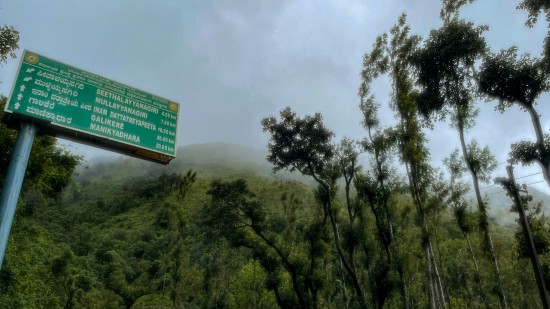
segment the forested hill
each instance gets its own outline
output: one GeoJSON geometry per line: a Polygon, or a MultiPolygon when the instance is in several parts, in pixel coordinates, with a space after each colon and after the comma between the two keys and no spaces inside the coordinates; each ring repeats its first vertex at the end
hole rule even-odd
{"type": "Polygon", "coordinates": [[[126,157],[109,160],[93,160],[77,168],[73,184],[67,187],[58,201],[43,201],[30,190],[24,195],[13,226],[8,250],[2,271],[0,302],[2,308],[59,308],[67,306],[81,308],[171,308],[232,307],[250,302],[250,288],[257,285],[256,302],[258,308],[277,307],[274,294],[265,287],[266,274],[246,250],[233,249],[225,240],[213,236],[212,232],[200,227],[205,215],[200,212],[210,200],[206,193],[213,179],[233,180],[243,178],[270,214],[292,216],[294,224],[315,217],[319,210],[314,208],[315,202],[312,189],[299,182],[308,183],[308,179],[296,174],[285,173],[273,174],[261,151],[236,145],[220,143],[185,146],[178,150],[178,158],[166,166],[126,157]],[[283,204],[292,205],[302,204],[308,206],[303,209],[291,208],[282,210],[283,204]]]}
{"type": "MultiPolygon", "coordinates": [[[[289,173],[273,174],[263,151],[230,144],[203,144],[183,147],[178,150],[178,158],[168,166],[123,157],[110,161],[93,161],[81,168],[72,185],[66,188],[57,202],[43,201],[29,190],[19,206],[3,270],[0,300],[3,308],[178,308],[267,308],[299,306],[294,285],[315,284],[315,300],[320,308],[338,308],[355,303],[350,282],[341,280],[342,266],[335,257],[332,238],[324,217],[319,193],[307,178],[289,173]],[[231,205],[239,205],[235,213],[231,205]]],[[[386,304],[392,308],[402,302],[398,289],[402,279],[407,284],[410,301],[424,307],[426,303],[420,231],[415,224],[417,217],[407,195],[403,193],[392,201],[396,216],[395,232],[401,235],[398,248],[403,275],[385,271],[376,229],[377,222],[367,206],[362,212],[364,227],[361,231],[349,231],[345,223],[340,223],[341,234],[347,247],[356,241],[365,255],[355,262],[366,288],[367,300],[374,304],[381,288],[386,294],[386,304]]],[[[486,293],[484,303],[497,305],[498,300],[490,294],[491,274],[488,260],[484,259],[479,235],[474,225],[468,235],[472,243],[471,251],[450,210],[445,208],[429,222],[436,239],[438,256],[443,266],[442,274],[456,307],[477,304],[481,301],[474,290],[475,278],[479,278],[486,293]],[[473,267],[472,254],[477,258],[477,270],[473,267]]],[[[496,249],[500,259],[507,292],[516,307],[535,306],[536,289],[528,260],[518,256],[515,228],[495,225],[493,229],[496,249]]],[[[332,206],[339,217],[346,216],[343,200],[332,206]]],[[[306,290],[299,292],[311,298],[306,290]]],[[[492,210],[503,206],[491,205],[492,210]]]]}
{"type": "MultiPolygon", "coordinates": [[[[273,172],[273,165],[266,160],[267,153],[265,149],[252,148],[241,145],[229,143],[206,143],[178,147],[178,157],[167,166],[163,166],[136,159],[122,157],[118,160],[98,159],[90,161],[85,172],[81,166],[81,182],[94,175],[101,177],[109,175],[109,171],[113,173],[112,177],[121,177],[126,178],[150,176],[158,176],[164,173],[183,173],[190,169],[197,172],[198,176],[202,178],[239,177],[260,177],[278,180],[287,180],[299,182],[308,186],[315,186],[315,182],[310,177],[306,177],[297,172],[292,173],[285,171],[273,172]],[[118,168],[112,168],[114,164],[118,164],[118,168]],[[124,173],[117,173],[122,169],[124,173]]],[[[517,214],[510,211],[512,202],[501,187],[488,184],[483,192],[483,196],[488,202],[491,219],[501,225],[516,227],[517,214]]],[[[550,196],[531,187],[528,192],[534,197],[534,201],[543,203],[541,210],[550,215],[550,196]]],[[[466,195],[467,200],[473,204],[475,197],[473,193],[466,195]]]]}
{"type": "MultiPolygon", "coordinates": [[[[298,172],[291,173],[286,171],[273,172],[273,165],[266,160],[267,153],[265,149],[252,148],[236,144],[226,143],[207,143],[178,147],[177,158],[166,166],[121,156],[118,160],[109,160],[99,159],[89,162],[85,171],[81,166],[79,180],[85,183],[89,177],[104,177],[127,178],[151,176],[159,176],[163,173],[184,173],[189,170],[195,171],[200,178],[248,177],[258,177],[276,180],[286,180],[299,182],[307,186],[315,186],[313,179],[302,175],[298,172]]],[[[484,197],[488,202],[491,219],[501,225],[516,227],[517,223],[515,221],[518,215],[510,211],[512,202],[501,187],[487,184],[482,192],[484,197]]],[[[536,202],[543,202],[542,209],[546,214],[550,214],[550,196],[530,186],[529,191],[536,202]]],[[[469,202],[474,203],[475,197],[473,191],[465,196],[469,202]]]]}

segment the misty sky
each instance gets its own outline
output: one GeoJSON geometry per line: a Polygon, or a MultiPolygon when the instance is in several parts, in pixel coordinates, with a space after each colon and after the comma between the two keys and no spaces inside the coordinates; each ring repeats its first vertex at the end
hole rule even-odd
{"type": "MultiPolygon", "coordinates": [[[[344,136],[361,140],[366,134],[362,128],[357,95],[363,54],[369,51],[376,37],[389,29],[403,12],[407,13],[413,33],[426,37],[430,29],[441,26],[439,18],[440,0],[279,0],[275,1],[251,0],[154,0],[146,1],[112,0],[79,1],[69,0],[19,0],[0,2],[0,24],[14,26],[21,34],[19,55],[26,49],[181,103],[178,145],[212,142],[231,142],[264,149],[268,140],[259,123],[262,118],[275,115],[286,106],[291,106],[299,115],[321,113],[327,126],[340,138],[344,136]]],[[[547,29],[543,19],[532,29],[524,26],[528,13],[515,9],[520,0],[479,0],[463,9],[462,17],[478,25],[487,24],[491,29],[484,34],[492,51],[497,51],[516,45],[520,51],[539,57],[547,29]]],[[[494,102],[479,102],[480,114],[476,127],[468,133],[468,140],[474,137],[483,145],[488,145],[501,163],[506,161],[510,143],[525,139],[535,139],[529,116],[516,108],[502,114],[493,111],[494,102]]],[[[434,163],[439,164],[459,143],[458,136],[443,123],[428,133],[434,163]]],[[[0,93],[8,96],[19,62],[17,58],[0,68],[0,93]]],[[[109,155],[108,152],[65,141],[71,151],[90,157],[109,155]]],[[[373,89],[380,103],[385,107],[390,89],[386,79],[375,81],[373,89]]],[[[550,110],[547,103],[549,96],[540,97],[538,109],[542,116],[543,130],[550,131],[550,110]]],[[[393,113],[386,109],[381,112],[382,122],[389,125],[394,123],[393,113]]],[[[540,171],[537,166],[530,169],[516,168],[516,177],[540,171]]],[[[542,175],[525,179],[526,183],[542,180],[542,175]]],[[[500,165],[495,175],[505,175],[504,165],[500,165]]]]}

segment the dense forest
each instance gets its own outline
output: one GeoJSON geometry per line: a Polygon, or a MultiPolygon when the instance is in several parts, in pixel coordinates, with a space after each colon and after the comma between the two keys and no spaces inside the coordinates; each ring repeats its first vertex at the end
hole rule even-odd
{"type": "MultiPolygon", "coordinates": [[[[299,115],[289,107],[259,121],[269,140],[265,152],[222,143],[180,147],[177,158],[166,167],[130,158],[89,162],[56,145],[55,137],[39,136],[35,140],[6,255],[0,274],[0,308],[439,308],[543,308],[529,254],[529,242],[518,225],[494,216],[504,210],[515,219],[520,206],[526,212],[546,287],[550,282],[550,221],[546,215],[550,199],[528,186],[520,186],[508,178],[491,178],[498,164],[488,147],[467,133],[476,125],[476,104],[495,104],[496,113],[517,105],[532,117],[533,139],[511,144],[509,164],[536,165],[550,187],[550,136],[540,125],[544,110],[537,109],[537,99],[550,88],[550,38],[545,39],[543,56],[518,55],[516,48],[498,52],[489,50],[483,36],[486,27],[462,20],[459,11],[474,0],[444,0],[441,12],[442,28],[432,30],[426,39],[412,34],[404,14],[388,32],[381,34],[365,54],[358,83],[358,113],[362,114],[365,139],[357,141],[346,138],[337,141],[320,114],[299,115]],[[426,133],[439,121],[447,122],[454,132],[458,149],[451,150],[442,165],[431,162],[426,133]],[[391,81],[391,95],[388,102],[378,102],[372,84],[381,77],[391,81]],[[393,110],[396,123],[383,123],[377,114],[382,107],[393,110]],[[493,185],[510,196],[489,194],[485,189],[493,185]]],[[[0,184],[4,185],[4,177],[17,132],[1,124],[0,129],[0,184]]],[[[18,36],[16,29],[4,26],[0,31],[2,63],[15,56],[18,36]]],[[[550,21],[550,5],[547,1],[525,0],[517,7],[530,13],[526,24],[531,27],[542,13],[550,21]]],[[[7,99],[2,97],[0,107],[2,111],[7,99]]]]}

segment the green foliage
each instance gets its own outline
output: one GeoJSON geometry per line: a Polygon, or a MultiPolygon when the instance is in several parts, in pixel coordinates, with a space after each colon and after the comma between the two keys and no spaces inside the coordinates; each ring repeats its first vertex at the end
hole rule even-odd
{"type": "Polygon", "coordinates": [[[265,213],[256,201],[252,199],[255,195],[249,190],[244,179],[238,179],[232,182],[226,183],[216,180],[211,183],[210,188],[206,193],[212,197],[212,204],[205,209],[207,216],[204,223],[225,235],[232,235],[243,227],[249,227],[255,231],[261,232],[264,228],[265,213]]]}
{"type": "Polygon", "coordinates": [[[543,11],[547,16],[547,21],[550,16],[550,4],[543,0],[523,0],[518,6],[517,8],[527,10],[529,14],[529,17],[526,24],[531,27],[537,22],[539,14],[543,11]]]}
{"type": "MultiPolygon", "coordinates": [[[[271,133],[271,139],[268,145],[269,153],[267,160],[274,164],[274,171],[285,169],[292,171],[297,170],[304,175],[313,177],[318,185],[315,197],[322,206],[324,215],[323,223],[329,220],[334,240],[334,246],[341,262],[341,271],[347,275],[355,291],[357,305],[362,308],[367,307],[362,285],[355,269],[354,256],[353,250],[346,252],[342,248],[342,244],[339,232],[339,204],[334,202],[338,187],[335,182],[344,174],[346,201],[350,225],[354,224],[354,215],[352,211],[352,204],[349,194],[350,185],[357,170],[356,163],[358,154],[353,147],[351,141],[344,139],[340,146],[336,148],[330,143],[333,133],[324,127],[321,116],[317,114],[313,116],[297,117],[289,107],[280,112],[281,120],[279,121],[273,117],[263,119],[261,123],[265,131],[271,133]]],[[[313,304],[317,302],[316,297],[317,289],[310,284],[306,284],[313,295],[313,304]]],[[[296,283],[294,283],[294,289],[302,307],[306,303],[300,296],[296,283]]],[[[347,249],[354,249],[349,245],[347,249]]],[[[297,280],[293,277],[293,282],[297,280]]]]}
{"type": "Polygon", "coordinates": [[[316,177],[331,177],[326,174],[327,168],[326,163],[331,161],[334,155],[334,150],[331,144],[331,140],[333,133],[324,127],[322,123],[322,118],[320,114],[300,118],[288,107],[279,113],[281,118],[280,123],[273,117],[263,119],[261,123],[264,131],[271,133],[271,140],[268,147],[270,153],[266,159],[274,165],[274,171],[285,169],[292,171],[296,170],[305,175],[316,177]]]}
{"type": "Polygon", "coordinates": [[[514,104],[518,104],[524,108],[529,108],[533,106],[536,100],[543,92],[548,91],[549,87],[546,75],[542,70],[538,61],[530,58],[526,53],[518,57],[516,46],[497,54],[493,54],[485,59],[481,67],[479,75],[479,90],[491,98],[500,100],[495,109],[502,112],[514,104]]]}
{"type": "MultiPolygon", "coordinates": [[[[72,181],[72,175],[77,165],[82,161],[82,157],[70,153],[65,149],[61,148],[56,145],[56,139],[49,136],[37,136],[34,141],[32,150],[26,172],[23,193],[33,191],[38,195],[36,198],[42,201],[50,201],[58,198],[64,188],[68,186],[72,181]]],[[[17,135],[17,131],[10,129],[3,122],[0,126],[0,185],[3,185],[5,177],[17,135]]],[[[2,117],[7,98],[0,95],[0,118],[2,117]]]]}
{"type": "Polygon", "coordinates": [[[235,304],[248,304],[247,307],[254,308],[276,308],[277,306],[273,294],[268,291],[265,286],[267,278],[267,274],[257,262],[253,261],[244,265],[240,270],[234,282],[231,283],[234,288],[235,300],[235,304]]]}
{"type": "MultiPolygon", "coordinates": [[[[233,216],[222,212],[216,225],[205,224],[204,214],[213,204],[208,191],[212,189],[212,180],[196,177],[181,200],[178,188],[143,196],[143,188],[170,178],[191,180],[193,172],[151,170],[140,176],[131,173],[142,171],[150,163],[132,163],[122,160],[110,163],[98,171],[92,166],[75,179],[83,181],[79,195],[74,196],[71,188],[66,189],[62,200],[48,207],[38,207],[33,217],[18,217],[13,229],[0,291],[0,303],[17,308],[57,308],[72,304],[76,308],[115,308],[155,306],[197,308],[221,306],[232,307],[301,307],[293,283],[293,276],[274,247],[281,251],[295,270],[296,283],[304,298],[304,304],[320,308],[352,306],[354,297],[351,280],[342,272],[329,227],[322,222],[323,214],[314,198],[313,188],[296,183],[256,177],[246,178],[246,188],[238,177],[228,176],[217,181],[216,192],[225,197],[215,200],[221,206],[228,202],[242,201],[245,206],[256,205],[258,209],[242,208],[251,216],[257,218],[257,228],[273,247],[268,244],[249,227],[223,232],[232,241],[226,241],[218,227],[231,227],[226,221],[233,216]],[[121,200],[126,200],[127,208],[117,208],[121,200]],[[220,184],[231,184],[222,191],[220,184]],[[120,175],[127,168],[128,174],[120,175]]],[[[401,287],[405,284],[410,308],[427,305],[423,251],[419,241],[422,233],[416,222],[417,214],[409,196],[392,191],[389,207],[395,213],[392,221],[395,235],[393,259],[388,263],[382,244],[378,239],[374,213],[362,202],[353,207],[357,217],[352,225],[345,221],[345,211],[338,215],[340,240],[343,252],[354,252],[354,262],[369,304],[385,302],[385,306],[402,307],[401,287]]],[[[452,221],[452,212],[445,213],[437,223],[440,253],[450,294],[455,301],[474,305],[472,286],[475,276],[464,238],[452,221]]],[[[510,260],[522,267],[527,261],[516,261],[517,250],[509,250],[514,242],[513,230],[497,231],[503,240],[496,239],[497,251],[505,257],[503,268],[507,277],[520,266],[508,265],[510,260]]],[[[506,287],[512,288],[517,284],[527,284],[528,290],[517,295],[533,295],[531,277],[524,275],[522,281],[510,280],[506,287]]],[[[490,282],[489,264],[482,261],[479,267],[484,289],[489,290],[490,282]]],[[[481,254],[479,235],[473,228],[470,234],[475,254],[481,254]]],[[[499,305],[487,295],[487,304],[499,305]]],[[[375,177],[371,181],[374,188],[380,187],[375,177]]],[[[379,200],[381,193],[373,189],[379,200]]],[[[521,296],[514,305],[528,296],[521,296]]]]}
{"type": "Polygon", "coordinates": [[[12,27],[3,25],[5,26],[0,26],[0,64],[7,62],[8,57],[15,58],[16,56],[15,51],[19,48],[18,44],[19,38],[19,32],[12,27]]]}
{"type": "MultiPolygon", "coordinates": [[[[546,21],[550,26],[550,6],[547,1],[543,0],[523,0],[516,8],[521,9],[527,10],[528,14],[528,18],[525,24],[529,27],[533,27],[537,21],[540,14],[543,13],[546,15],[546,21]]],[[[542,63],[545,68],[546,72],[550,72],[550,31],[546,37],[544,41],[543,50],[544,57],[542,63]]]]}
{"type": "Polygon", "coordinates": [[[497,162],[495,158],[491,153],[488,147],[486,146],[481,150],[476,140],[472,140],[472,141],[467,147],[468,151],[466,159],[471,169],[475,174],[480,181],[484,183],[488,183],[491,179],[491,176],[497,165],[497,162]]]}
{"type": "Polygon", "coordinates": [[[442,0],[442,4],[443,4],[442,8],[440,12],[440,18],[446,23],[450,22],[451,19],[458,19],[459,12],[460,8],[461,8],[467,4],[471,3],[475,0],[442,0]]]}
{"type": "Polygon", "coordinates": [[[539,145],[533,142],[529,141],[522,141],[512,144],[511,148],[510,155],[511,162],[516,164],[521,163],[524,165],[530,165],[535,162],[548,162],[547,158],[550,153],[550,135],[546,134],[544,137],[544,142],[543,147],[544,151],[541,153],[539,145]]]}
{"type": "MultiPolygon", "coordinates": [[[[549,251],[550,243],[549,231],[548,222],[548,217],[542,216],[528,215],[528,220],[533,239],[534,244],[537,252],[539,254],[547,253],[549,251]]],[[[518,244],[518,255],[525,258],[529,257],[526,239],[522,231],[517,231],[515,235],[516,240],[518,244]]]]}
{"type": "MultiPolygon", "coordinates": [[[[532,196],[528,194],[520,197],[527,219],[537,254],[543,254],[549,252],[550,248],[550,223],[547,216],[542,213],[542,202],[535,203],[532,196]]],[[[518,230],[515,234],[515,238],[517,243],[518,257],[527,258],[530,256],[528,247],[529,245],[522,230],[518,230]]],[[[517,207],[512,207],[511,211],[518,212],[517,207]]],[[[519,217],[516,221],[519,223],[519,217]]]]}
{"type": "MultiPolygon", "coordinates": [[[[314,227],[323,227],[315,224],[310,227],[305,226],[305,255],[299,251],[292,250],[294,246],[280,238],[284,232],[285,228],[279,228],[268,223],[264,206],[255,199],[255,195],[249,190],[245,179],[238,179],[230,182],[215,180],[211,183],[207,194],[211,196],[211,202],[202,210],[201,220],[207,228],[227,239],[231,245],[237,248],[243,247],[251,249],[254,256],[264,268],[270,280],[266,287],[273,291],[278,295],[284,287],[279,274],[284,269],[286,273],[290,277],[295,297],[292,301],[303,307],[314,307],[317,302],[317,292],[322,287],[322,283],[315,273],[315,266],[318,259],[323,257],[325,252],[323,243],[327,240],[325,235],[314,227]],[[308,232],[313,228],[314,233],[308,232]]],[[[277,295],[279,304],[284,303],[289,300],[284,301],[277,295]]]]}
{"type": "Polygon", "coordinates": [[[413,55],[411,60],[417,71],[418,77],[417,81],[423,90],[417,98],[419,111],[429,122],[433,113],[439,113],[439,119],[444,119],[448,111],[444,110],[448,105],[454,112],[454,122],[460,129],[471,127],[471,119],[475,114],[471,106],[472,94],[466,89],[473,76],[473,68],[475,61],[483,55],[486,47],[485,41],[481,35],[486,28],[482,27],[473,28],[473,24],[456,19],[447,22],[443,28],[432,30],[424,46],[413,55]]]}

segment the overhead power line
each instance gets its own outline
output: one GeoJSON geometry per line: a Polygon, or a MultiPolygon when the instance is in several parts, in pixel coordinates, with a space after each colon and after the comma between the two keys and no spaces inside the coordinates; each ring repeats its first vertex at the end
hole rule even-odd
{"type": "Polygon", "coordinates": [[[497,194],[505,192],[504,190],[501,190],[496,192],[486,195],[488,196],[491,196],[497,194]]]}
{"type": "Polygon", "coordinates": [[[528,184],[526,185],[530,185],[535,184],[545,182],[545,180],[542,180],[528,184]]]}
{"type": "Polygon", "coordinates": [[[543,173],[541,172],[537,172],[539,173],[535,173],[528,175],[520,177],[517,177],[516,180],[519,179],[520,179],[536,175],[541,174],[543,173]]]}
{"type": "MultiPolygon", "coordinates": [[[[501,191],[494,192],[490,194],[489,194],[485,196],[490,196],[506,192],[503,190],[499,190],[501,191]]],[[[534,182],[527,184],[526,185],[526,186],[540,183],[545,182],[545,180],[542,180],[534,182]]],[[[526,177],[528,176],[523,176],[526,177]]]]}
{"type": "MultiPolygon", "coordinates": [[[[525,178],[537,175],[542,174],[542,172],[539,172],[535,173],[519,177],[515,178],[517,179],[515,180],[525,178]]],[[[482,190],[487,189],[498,185],[496,184],[492,184],[494,185],[487,186],[479,189],[482,190]]],[[[544,181],[543,179],[542,181],[536,182],[531,184],[534,184],[539,183],[544,181]]],[[[531,185],[530,184],[526,184],[529,185],[531,185]]],[[[505,161],[504,163],[506,163],[505,161]]]]}

